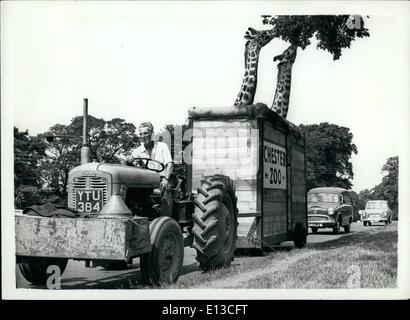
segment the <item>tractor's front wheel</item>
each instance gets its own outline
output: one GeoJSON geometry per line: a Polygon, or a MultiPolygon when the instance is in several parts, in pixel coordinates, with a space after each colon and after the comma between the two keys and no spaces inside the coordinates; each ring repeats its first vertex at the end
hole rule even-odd
{"type": "Polygon", "coordinates": [[[238,223],[237,218],[238,211],[237,206],[237,199],[235,195],[235,189],[232,181],[229,177],[222,175],[205,176],[198,190],[198,195],[195,201],[196,207],[193,215],[194,221],[194,226],[192,230],[195,240],[194,247],[197,252],[197,260],[200,264],[201,269],[205,271],[225,266],[229,266],[233,258],[236,247],[237,233],[237,227],[238,223]]]}
{"type": "Polygon", "coordinates": [[[54,270],[49,269],[50,266],[56,266],[59,270],[60,277],[63,273],[68,263],[68,259],[58,258],[29,257],[21,257],[21,260],[18,264],[21,273],[26,280],[31,283],[35,285],[45,285],[48,279],[52,274],[54,270]]]}
{"type": "Polygon", "coordinates": [[[160,285],[163,283],[171,283],[177,280],[183,264],[184,250],[184,243],[182,231],[179,225],[174,219],[167,217],[160,217],[155,219],[151,222],[149,227],[150,235],[150,239],[152,247],[151,252],[145,254],[140,257],[140,268],[143,282],[150,285],[160,285]]]}

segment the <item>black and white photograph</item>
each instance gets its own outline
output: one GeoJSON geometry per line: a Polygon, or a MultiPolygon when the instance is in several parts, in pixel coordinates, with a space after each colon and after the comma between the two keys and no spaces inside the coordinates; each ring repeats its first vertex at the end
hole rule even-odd
{"type": "MultiPolygon", "coordinates": [[[[410,299],[409,227],[410,71],[410,4],[403,1],[299,1],[1,1],[1,138],[2,290],[4,299],[185,299],[410,299]]],[[[228,309],[187,309],[191,318],[199,318],[209,311],[246,315],[246,305],[237,304],[228,309]]],[[[162,314],[171,315],[181,312],[170,305],[162,314]]]]}

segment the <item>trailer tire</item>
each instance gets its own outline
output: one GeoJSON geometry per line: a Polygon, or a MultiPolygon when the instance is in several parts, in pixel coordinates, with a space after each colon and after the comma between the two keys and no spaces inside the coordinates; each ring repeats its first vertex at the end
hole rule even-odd
{"type": "Polygon", "coordinates": [[[150,285],[158,285],[171,283],[177,280],[183,265],[184,251],[184,241],[181,228],[175,220],[169,217],[160,217],[155,219],[151,222],[149,227],[150,235],[150,240],[152,247],[151,252],[141,255],[140,260],[140,266],[142,279],[145,284],[150,285]]]}
{"type": "Polygon", "coordinates": [[[235,188],[233,182],[229,177],[222,175],[205,176],[201,181],[201,185],[198,189],[198,195],[195,201],[195,211],[193,215],[194,225],[192,232],[195,240],[193,246],[196,250],[197,254],[196,259],[200,264],[200,268],[205,271],[211,270],[230,265],[234,257],[234,252],[236,248],[237,232],[238,221],[237,220],[238,213],[237,204],[237,199],[235,195],[235,188]]]}
{"type": "Polygon", "coordinates": [[[307,231],[303,224],[301,223],[297,223],[294,230],[294,244],[296,248],[302,248],[306,245],[307,237],[307,231]]]}
{"type": "Polygon", "coordinates": [[[51,273],[47,273],[47,269],[51,266],[55,265],[60,268],[60,276],[62,275],[66,268],[69,259],[59,258],[55,258],[33,257],[21,257],[21,260],[18,264],[21,273],[26,280],[31,283],[35,285],[45,285],[48,279],[51,275],[51,273]]]}

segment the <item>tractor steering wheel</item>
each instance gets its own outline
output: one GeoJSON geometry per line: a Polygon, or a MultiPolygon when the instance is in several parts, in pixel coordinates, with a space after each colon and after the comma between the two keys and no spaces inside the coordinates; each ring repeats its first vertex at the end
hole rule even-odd
{"type": "Polygon", "coordinates": [[[164,164],[156,160],[155,160],[148,158],[134,158],[133,161],[133,163],[135,163],[139,166],[145,169],[152,170],[150,171],[160,172],[164,170],[165,168],[164,164]]]}

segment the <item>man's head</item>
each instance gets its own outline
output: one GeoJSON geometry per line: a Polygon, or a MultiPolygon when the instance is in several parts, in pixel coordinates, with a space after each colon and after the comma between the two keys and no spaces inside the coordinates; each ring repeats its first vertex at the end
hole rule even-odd
{"type": "Polygon", "coordinates": [[[149,122],[143,122],[145,123],[141,123],[139,127],[139,134],[141,139],[144,144],[148,144],[152,139],[153,129],[153,125],[149,122]]]}

